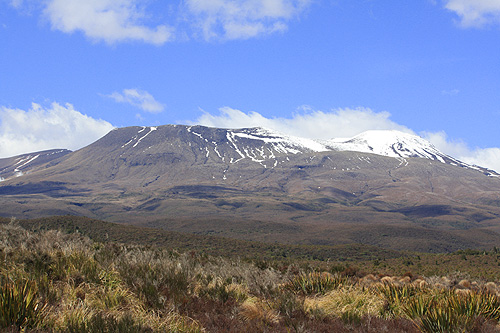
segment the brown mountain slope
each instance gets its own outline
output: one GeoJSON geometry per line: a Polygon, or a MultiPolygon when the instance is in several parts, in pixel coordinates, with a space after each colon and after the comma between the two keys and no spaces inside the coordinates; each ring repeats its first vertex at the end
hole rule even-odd
{"type": "Polygon", "coordinates": [[[398,249],[408,248],[429,251],[444,251],[467,247],[482,248],[500,244],[500,179],[470,168],[417,157],[396,158],[358,152],[325,150],[320,152],[312,142],[299,143],[253,129],[234,131],[196,126],[163,126],[155,128],[132,127],[115,130],[93,144],[63,157],[55,163],[42,165],[21,177],[8,179],[0,183],[1,216],[32,217],[67,214],[83,215],[118,222],[147,225],[172,230],[221,235],[245,239],[312,244],[341,244],[358,242],[398,249]]]}

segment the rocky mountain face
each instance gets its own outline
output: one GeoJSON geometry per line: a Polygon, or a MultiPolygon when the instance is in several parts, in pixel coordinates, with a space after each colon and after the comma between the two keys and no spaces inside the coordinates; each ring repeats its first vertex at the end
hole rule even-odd
{"type": "Polygon", "coordinates": [[[74,152],[60,152],[44,162],[40,153],[0,160],[0,199],[2,216],[33,217],[42,215],[77,214],[114,221],[189,232],[214,234],[255,240],[319,244],[363,243],[400,249],[407,248],[429,251],[444,251],[467,247],[486,247],[500,244],[500,179],[495,172],[475,166],[470,166],[440,152],[428,142],[414,135],[393,131],[368,131],[352,139],[320,141],[288,136],[260,128],[232,130],[193,126],[169,125],[156,127],[129,127],[114,130],[93,144],[74,152]],[[29,166],[29,170],[16,178],[13,172],[29,166]]]}

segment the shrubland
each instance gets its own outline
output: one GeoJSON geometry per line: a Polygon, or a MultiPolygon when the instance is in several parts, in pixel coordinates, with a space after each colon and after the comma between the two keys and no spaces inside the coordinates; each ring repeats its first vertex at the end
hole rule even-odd
{"type": "Polygon", "coordinates": [[[180,250],[171,247],[110,240],[109,234],[98,241],[73,230],[69,233],[58,230],[27,230],[13,220],[0,225],[0,328],[9,332],[27,331],[36,332],[309,332],[496,332],[500,318],[500,289],[497,278],[488,279],[487,265],[477,267],[475,272],[457,271],[445,274],[425,275],[409,271],[398,274],[394,272],[417,266],[412,261],[419,261],[423,269],[434,261],[452,260],[470,262],[478,258],[482,262],[495,259],[496,252],[467,251],[440,257],[421,254],[407,254],[401,257],[346,262],[309,260],[303,259],[279,261],[274,259],[216,255],[204,251],[180,250]],[[477,271],[483,269],[485,273],[481,279],[477,271]]]}

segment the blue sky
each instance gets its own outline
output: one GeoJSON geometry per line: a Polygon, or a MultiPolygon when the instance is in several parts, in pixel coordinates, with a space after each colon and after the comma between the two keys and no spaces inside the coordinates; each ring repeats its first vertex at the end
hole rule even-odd
{"type": "Polygon", "coordinates": [[[0,158],[50,148],[77,149],[97,139],[112,128],[135,125],[196,124],[225,127],[265,126],[296,135],[317,138],[350,137],[369,129],[398,129],[424,136],[447,154],[500,171],[500,0],[429,0],[407,1],[355,0],[187,0],[166,2],[158,0],[0,0],[0,158]]]}

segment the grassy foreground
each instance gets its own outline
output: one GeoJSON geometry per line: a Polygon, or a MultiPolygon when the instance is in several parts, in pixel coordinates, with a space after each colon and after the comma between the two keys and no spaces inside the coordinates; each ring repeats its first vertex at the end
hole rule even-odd
{"type": "Polygon", "coordinates": [[[497,332],[500,318],[500,286],[492,281],[471,281],[464,273],[438,277],[414,276],[410,273],[400,276],[365,274],[348,268],[340,272],[335,265],[328,272],[309,269],[293,264],[281,269],[266,265],[191,252],[180,253],[162,248],[102,241],[97,242],[77,233],[68,234],[53,230],[32,232],[14,224],[2,224],[0,230],[0,329],[9,332],[27,331],[40,332],[253,332],[497,332]]]}

